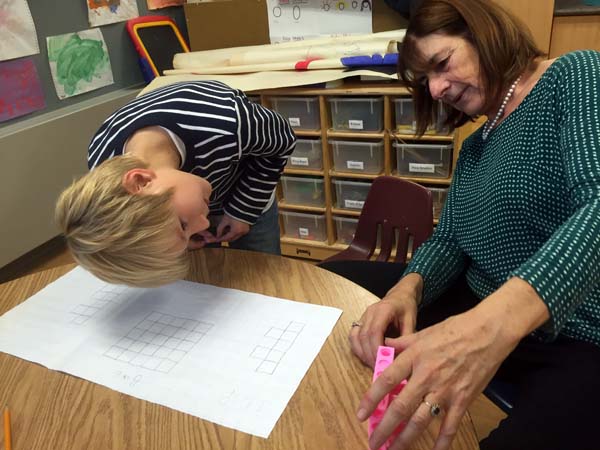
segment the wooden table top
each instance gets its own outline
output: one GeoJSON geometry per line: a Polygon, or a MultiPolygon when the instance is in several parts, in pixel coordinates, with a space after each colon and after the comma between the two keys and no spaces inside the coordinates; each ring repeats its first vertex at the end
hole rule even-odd
{"type": "MultiPolygon", "coordinates": [[[[0,406],[7,404],[11,408],[13,450],[118,450],[135,450],[234,449],[238,450],[279,449],[328,449],[367,450],[367,423],[359,423],[355,416],[359,401],[371,382],[372,371],[360,363],[351,353],[347,337],[351,322],[361,315],[366,306],[378,300],[372,294],[345,279],[305,262],[282,257],[229,249],[205,249],[194,253],[190,280],[222,287],[234,288],[292,300],[337,307],[343,310],[342,315],[268,438],[264,439],[217,425],[190,415],[120,393],[100,385],[40,366],[0,352],[0,406]]],[[[67,265],[37,273],[0,285],[0,314],[4,313],[70,270],[75,266],[67,265]]],[[[471,420],[466,415],[453,446],[454,450],[479,449],[471,420]]],[[[412,448],[419,450],[432,449],[434,437],[433,429],[412,448]]]]}

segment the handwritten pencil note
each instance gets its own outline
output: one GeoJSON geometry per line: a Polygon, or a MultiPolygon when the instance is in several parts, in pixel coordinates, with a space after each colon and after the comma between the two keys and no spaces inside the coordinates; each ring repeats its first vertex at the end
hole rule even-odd
{"type": "Polygon", "coordinates": [[[247,292],[182,281],[157,289],[136,289],[105,284],[80,268],[76,268],[0,318],[0,351],[89,380],[126,394],[176,409],[215,423],[261,437],[268,436],[341,314],[339,309],[280,299],[247,292]]]}

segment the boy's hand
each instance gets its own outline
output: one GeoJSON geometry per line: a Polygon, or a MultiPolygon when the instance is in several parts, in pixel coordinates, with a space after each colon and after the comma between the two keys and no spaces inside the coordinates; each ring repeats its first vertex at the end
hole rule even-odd
{"type": "Polygon", "coordinates": [[[224,215],[217,228],[216,239],[217,242],[229,242],[234,241],[239,238],[248,233],[250,229],[250,225],[246,223],[237,220],[227,215],[224,215]]]}
{"type": "Polygon", "coordinates": [[[208,230],[204,230],[191,236],[187,248],[190,250],[194,250],[202,248],[207,244],[215,242],[218,242],[214,235],[208,230]]]}

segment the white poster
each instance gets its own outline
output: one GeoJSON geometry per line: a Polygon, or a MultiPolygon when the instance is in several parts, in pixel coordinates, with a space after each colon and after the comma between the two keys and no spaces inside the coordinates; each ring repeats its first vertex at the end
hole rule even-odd
{"type": "Polygon", "coordinates": [[[270,38],[271,43],[310,39],[313,38],[360,34],[368,34],[372,32],[372,0],[267,0],[270,38]]]}
{"type": "Polygon", "coordinates": [[[36,31],[29,7],[25,0],[0,0],[0,61],[7,60],[39,53],[39,49],[36,31]]]}

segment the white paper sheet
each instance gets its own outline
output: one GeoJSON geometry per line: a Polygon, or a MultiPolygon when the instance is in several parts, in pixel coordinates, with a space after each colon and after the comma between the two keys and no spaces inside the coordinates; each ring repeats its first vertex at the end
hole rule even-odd
{"type": "Polygon", "coordinates": [[[299,40],[328,36],[360,34],[367,34],[372,32],[372,0],[267,0],[270,39],[271,43],[299,40]]]}
{"type": "Polygon", "coordinates": [[[115,390],[197,416],[212,422],[262,437],[268,436],[341,314],[339,309],[280,299],[247,292],[182,281],[157,289],[137,289],[106,284],[80,268],[76,268],[21,304],[0,317],[0,351],[107,386],[115,390]]]}

